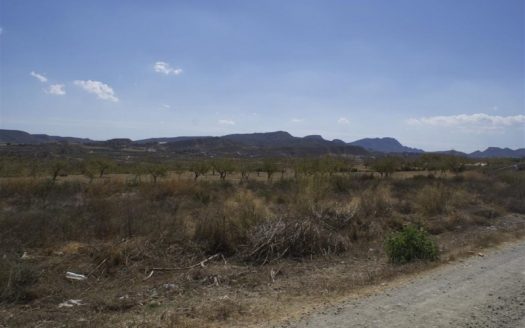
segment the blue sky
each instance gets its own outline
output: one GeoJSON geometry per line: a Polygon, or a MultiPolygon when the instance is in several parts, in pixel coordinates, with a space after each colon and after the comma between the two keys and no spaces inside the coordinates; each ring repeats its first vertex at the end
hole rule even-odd
{"type": "Polygon", "coordinates": [[[525,147],[525,1],[469,0],[237,1],[60,1],[0,0],[0,128],[101,139],[117,137],[139,138],[186,135],[207,135],[284,130],[298,136],[313,134],[350,141],[365,137],[391,136],[410,146],[431,150],[455,149],[471,151],[489,146],[525,147]]]}

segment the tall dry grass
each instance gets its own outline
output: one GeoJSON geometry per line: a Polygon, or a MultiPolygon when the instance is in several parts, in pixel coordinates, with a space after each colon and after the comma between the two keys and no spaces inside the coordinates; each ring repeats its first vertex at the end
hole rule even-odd
{"type": "Polygon", "coordinates": [[[383,179],[346,175],[314,175],[277,179],[273,182],[250,180],[238,184],[227,181],[160,180],[155,183],[144,181],[137,183],[107,180],[94,183],[71,181],[52,183],[48,181],[35,179],[10,180],[2,183],[0,190],[0,248],[20,252],[29,247],[42,247],[70,241],[110,241],[140,237],[168,244],[175,244],[191,252],[197,248],[204,253],[220,253],[258,261],[267,257],[294,257],[341,252],[350,249],[356,243],[381,240],[390,232],[411,222],[429,225],[436,234],[461,226],[489,224],[492,217],[508,211],[522,213],[525,202],[525,176],[519,172],[496,175],[468,175],[450,178],[429,178],[424,176],[404,179],[383,179]],[[259,251],[249,256],[259,246],[259,251]],[[261,246],[265,239],[266,246],[261,246]]]}

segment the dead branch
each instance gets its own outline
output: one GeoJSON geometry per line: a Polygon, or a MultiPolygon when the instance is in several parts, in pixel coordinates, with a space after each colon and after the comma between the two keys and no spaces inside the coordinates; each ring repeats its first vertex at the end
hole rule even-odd
{"type": "Polygon", "coordinates": [[[218,253],[205,259],[193,265],[185,267],[155,267],[150,270],[152,271],[171,271],[186,270],[194,268],[200,266],[204,268],[206,263],[222,255],[221,253],[218,253]]]}
{"type": "Polygon", "coordinates": [[[98,264],[91,272],[89,272],[87,276],[90,276],[91,275],[99,269],[108,259],[109,258],[106,258],[98,264]]]}

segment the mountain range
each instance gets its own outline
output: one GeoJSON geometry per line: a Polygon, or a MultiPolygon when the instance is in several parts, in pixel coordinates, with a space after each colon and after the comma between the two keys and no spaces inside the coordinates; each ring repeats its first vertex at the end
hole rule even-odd
{"type": "Polygon", "coordinates": [[[85,138],[66,137],[56,136],[52,136],[45,134],[30,134],[26,132],[17,130],[12,130],[0,129],[0,143],[21,144],[34,144],[51,143],[58,142],[81,143],[87,143],[92,141],[92,140],[85,138]]]}
{"type": "MultiPolygon", "coordinates": [[[[97,141],[86,138],[65,137],[42,134],[31,134],[23,131],[0,129],[0,144],[27,144],[31,145],[53,143],[86,144],[102,144],[115,147],[134,146],[156,146],[161,145],[166,149],[176,150],[180,152],[209,152],[213,150],[221,150],[226,153],[266,152],[273,154],[279,153],[298,154],[337,153],[359,155],[374,153],[420,154],[426,151],[405,146],[397,140],[389,137],[381,138],[366,138],[347,143],[339,139],[327,140],[319,135],[311,135],[303,137],[296,137],[284,131],[242,134],[232,134],[219,137],[205,136],[184,136],[164,138],[152,138],[133,141],[129,139],[113,139],[102,141],[97,141]]],[[[483,151],[476,151],[469,154],[451,150],[437,153],[476,158],[506,157],[525,158],[525,148],[513,150],[508,148],[490,147],[483,151]]]]}

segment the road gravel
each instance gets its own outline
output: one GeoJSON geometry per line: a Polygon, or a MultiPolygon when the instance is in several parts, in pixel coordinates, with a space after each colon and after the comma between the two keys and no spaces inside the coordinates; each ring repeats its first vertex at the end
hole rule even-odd
{"type": "Polygon", "coordinates": [[[331,327],[335,328],[340,327],[404,327],[472,327],[525,328],[525,241],[505,245],[483,254],[481,253],[460,261],[440,267],[408,281],[364,297],[350,298],[334,306],[329,307],[317,313],[310,314],[297,322],[284,325],[283,327],[331,327]]]}

